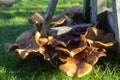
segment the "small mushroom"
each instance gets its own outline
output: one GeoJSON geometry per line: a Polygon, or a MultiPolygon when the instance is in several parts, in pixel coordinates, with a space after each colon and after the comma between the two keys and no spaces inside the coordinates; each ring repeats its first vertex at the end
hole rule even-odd
{"type": "Polygon", "coordinates": [[[83,11],[81,7],[77,6],[74,6],[70,8],[64,10],[64,13],[75,22],[78,23],[76,24],[83,23],[85,21],[85,17],[83,15],[83,11]]]}
{"type": "Polygon", "coordinates": [[[14,50],[19,48],[19,45],[17,44],[13,44],[9,42],[5,43],[5,48],[7,52],[11,51],[15,51],[14,50]]]}
{"type": "Polygon", "coordinates": [[[104,48],[114,45],[115,39],[113,34],[111,33],[106,33],[102,30],[98,29],[95,27],[91,27],[89,28],[88,28],[85,34],[85,36],[87,39],[87,41],[89,44],[90,45],[93,47],[100,48],[104,48]]]}
{"type": "Polygon", "coordinates": [[[35,53],[38,54],[39,54],[39,49],[35,50],[36,49],[18,49],[14,50],[21,56],[21,58],[25,59],[26,57],[32,53],[34,53],[35,55],[35,53]]]}
{"type": "Polygon", "coordinates": [[[68,75],[68,76],[73,77],[81,77],[89,73],[92,69],[92,65],[89,64],[85,62],[81,62],[81,63],[75,60],[70,58],[71,59],[68,59],[66,63],[60,65],[59,68],[59,69],[68,75]]]}
{"type": "Polygon", "coordinates": [[[28,22],[31,24],[41,24],[43,22],[44,18],[42,14],[37,12],[35,13],[30,17],[28,18],[28,22]]]}
{"type": "Polygon", "coordinates": [[[106,51],[107,50],[103,49],[102,50],[94,52],[95,53],[85,59],[85,61],[92,65],[96,64],[97,63],[99,58],[104,57],[102,56],[106,57],[106,51]]]}
{"type": "Polygon", "coordinates": [[[67,20],[63,14],[59,14],[61,15],[58,15],[52,18],[52,20],[50,24],[51,27],[63,26],[67,25],[67,20]]]}
{"type": "Polygon", "coordinates": [[[29,53],[36,52],[34,53],[38,52],[39,47],[35,41],[35,37],[34,39],[35,34],[35,30],[33,28],[32,30],[28,30],[22,33],[22,34],[17,37],[15,44],[10,44],[12,43],[7,42],[5,46],[6,46],[6,50],[9,51],[16,51],[22,58],[26,58],[27,55],[29,55],[29,53]]]}

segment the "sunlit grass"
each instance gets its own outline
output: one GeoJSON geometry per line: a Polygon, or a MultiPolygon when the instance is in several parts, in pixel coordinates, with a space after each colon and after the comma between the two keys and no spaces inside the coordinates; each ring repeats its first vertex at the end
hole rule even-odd
{"type": "MultiPolygon", "coordinates": [[[[4,47],[4,43],[8,41],[14,43],[17,36],[21,34],[23,31],[34,28],[34,26],[28,23],[27,20],[29,16],[36,12],[41,12],[44,16],[46,11],[48,3],[49,0],[19,0],[18,2],[11,6],[11,7],[0,10],[0,80],[73,80],[73,79],[67,76],[62,72],[58,71],[60,70],[54,66],[50,64],[46,61],[42,61],[39,57],[34,57],[29,59],[23,60],[15,53],[13,52],[6,53],[4,47]]],[[[74,78],[74,80],[120,80],[119,75],[120,77],[120,67],[118,59],[116,57],[113,52],[111,52],[107,55],[111,55],[112,53],[112,56],[107,56],[106,58],[102,58],[100,61],[100,63],[96,64],[92,71],[92,72],[81,78],[74,78]]],[[[83,0],[59,0],[54,16],[55,15],[62,13],[64,9],[72,6],[82,6],[83,0]]]]}

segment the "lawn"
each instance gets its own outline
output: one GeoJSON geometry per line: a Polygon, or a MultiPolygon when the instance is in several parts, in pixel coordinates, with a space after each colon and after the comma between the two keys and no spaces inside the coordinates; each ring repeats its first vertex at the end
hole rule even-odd
{"type": "MultiPolygon", "coordinates": [[[[67,76],[62,72],[58,71],[60,70],[46,61],[44,61],[38,57],[37,56],[31,57],[28,59],[22,60],[18,55],[13,52],[6,53],[4,46],[5,42],[9,41],[10,42],[14,43],[17,36],[21,34],[23,31],[34,28],[34,26],[29,24],[27,21],[28,17],[32,15],[32,14],[36,12],[40,12],[43,14],[45,14],[48,3],[49,0],[19,0],[19,1],[8,8],[4,8],[0,10],[0,80],[120,80],[120,61],[115,54],[117,52],[112,51],[108,51],[107,56],[100,59],[91,72],[85,76],[81,78],[75,78],[73,79],[67,76]]],[[[64,8],[67,8],[73,6],[82,6],[83,0],[59,0],[56,10],[55,15],[63,12],[64,8]]]]}

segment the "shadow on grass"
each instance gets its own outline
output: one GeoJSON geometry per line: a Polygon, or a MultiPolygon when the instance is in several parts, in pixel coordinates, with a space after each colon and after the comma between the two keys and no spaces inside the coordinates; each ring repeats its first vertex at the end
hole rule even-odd
{"type": "Polygon", "coordinates": [[[120,69],[120,55],[117,54],[117,50],[118,51],[116,46],[112,46],[112,47],[106,49],[107,51],[107,56],[105,57],[100,58],[97,64],[95,65],[102,66],[103,71],[104,69],[105,71],[106,67],[108,67],[112,70],[111,71],[115,68],[119,69],[118,73],[120,71],[119,67],[120,69]],[[106,66],[106,65],[107,65],[107,66],[106,66]]]}
{"type": "Polygon", "coordinates": [[[53,66],[48,62],[44,60],[43,59],[43,58],[39,56],[35,56],[35,55],[31,57],[28,58],[30,59],[27,59],[23,60],[15,55],[14,56],[8,57],[6,55],[5,59],[9,60],[11,60],[1,65],[6,69],[6,73],[10,74],[12,76],[14,76],[18,78],[16,79],[25,80],[32,80],[32,77],[34,80],[36,80],[35,78],[39,78],[40,77],[47,79],[47,78],[49,79],[53,78],[51,77],[58,72],[58,69],[54,66],[53,66]],[[11,74],[11,72],[15,73],[13,74],[11,74]],[[14,59],[12,58],[16,58],[16,60],[14,59]],[[33,76],[34,77],[35,77],[34,79],[33,76]]]}
{"type": "Polygon", "coordinates": [[[23,79],[24,80],[29,79],[27,80],[33,79],[31,78],[35,76],[34,80],[35,80],[35,78],[43,77],[43,78],[47,79],[51,79],[53,75],[57,73],[58,72],[58,68],[57,70],[56,66],[54,66],[51,64],[50,63],[50,62],[44,60],[42,56],[38,56],[34,55],[34,57],[32,54],[32,57],[28,56],[30,57],[24,60],[21,60],[17,63],[19,64],[17,64],[12,68],[11,68],[15,73],[15,75],[19,78],[23,79]]]}

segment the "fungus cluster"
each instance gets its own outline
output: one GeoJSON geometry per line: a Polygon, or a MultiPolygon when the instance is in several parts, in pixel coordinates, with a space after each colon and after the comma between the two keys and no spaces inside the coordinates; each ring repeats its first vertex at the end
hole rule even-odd
{"type": "Polygon", "coordinates": [[[18,53],[20,57],[24,59],[30,55],[32,53],[33,53],[39,56],[39,55],[43,55],[44,59],[50,61],[50,63],[54,64],[57,60],[60,64],[59,65],[59,69],[71,77],[81,77],[89,73],[92,69],[94,65],[98,62],[99,58],[107,55],[106,52],[106,48],[111,46],[114,45],[115,40],[114,39],[114,34],[112,33],[108,33],[103,30],[99,29],[96,25],[92,26],[81,27],[81,26],[69,28],[67,27],[71,26],[75,26],[81,24],[88,24],[84,21],[86,21],[85,17],[83,15],[82,10],[80,7],[74,6],[74,7],[67,9],[64,10],[63,14],[58,15],[54,17],[53,18],[50,24],[50,30],[48,30],[48,36],[46,37],[41,37],[41,32],[40,32],[42,24],[44,20],[44,18],[41,13],[36,13],[29,17],[28,21],[29,23],[34,25],[35,27],[34,29],[25,31],[17,38],[15,43],[14,44],[7,42],[5,45],[6,50],[7,52],[12,51],[14,51],[18,53]],[[58,32],[54,32],[54,28],[58,30],[58,32]],[[69,21],[66,17],[67,16],[70,18],[69,21]],[[57,33],[60,32],[59,34],[57,33]]]}

